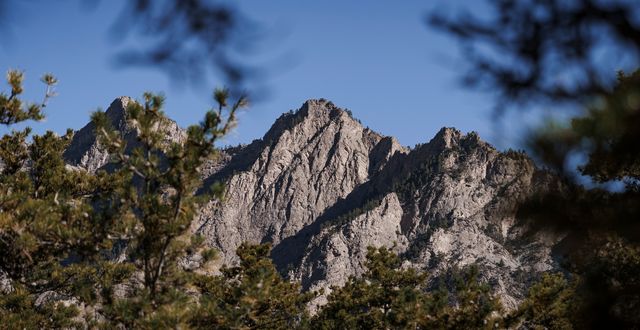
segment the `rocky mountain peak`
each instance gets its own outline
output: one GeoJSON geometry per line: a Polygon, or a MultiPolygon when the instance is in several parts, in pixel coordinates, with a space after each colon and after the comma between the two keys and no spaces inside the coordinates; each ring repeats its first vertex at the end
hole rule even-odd
{"type": "Polygon", "coordinates": [[[442,127],[428,143],[432,149],[434,148],[442,150],[455,148],[460,146],[488,148],[494,150],[493,146],[483,141],[477,133],[472,131],[464,135],[461,131],[451,127],[442,127]]]}
{"type": "Polygon", "coordinates": [[[458,144],[462,136],[463,136],[461,132],[454,128],[446,127],[442,127],[438,132],[432,139],[429,143],[433,144],[435,143],[440,145],[445,148],[451,148],[454,144],[458,144]]]}
{"type": "MultiPolygon", "coordinates": [[[[314,222],[324,211],[339,199],[344,198],[356,187],[369,180],[369,176],[382,168],[394,153],[403,149],[394,138],[386,138],[364,127],[345,110],[338,108],[328,100],[307,100],[298,110],[283,114],[273,125],[263,139],[255,141],[236,154],[229,162],[227,168],[213,174],[209,181],[222,180],[227,184],[227,202],[221,206],[210,205],[208,211],[202,213],[198,230],[226,250],[232,251],[243,241],[271,242],[276,244],[314,222]]],[[[228,254],[229,261],[235,258],[234,254],[228,254]]]]}
{"type": "Polygon", "coordinates": [[[124,128],[126,124],[126,116],[127,106],[131,103],[136,101],[127,96],[121,96],[112,101],[106,112],[107,117],[112,121],[112,124],[116,124],[113,126],[119,128],[124,128]]]}
{"type": "Polygon", "coordinates": [[[306,117],[317,118],[325,118],[334,117],[346,113],[347,110],[337,107],[332,101],[322,98],[317,99],[309,99],[304,101],[302,105],[297,112],[301,114],[306,117]]]}
{"type": "MultiPolygon", "coordinates": [[[[95,133],[95,126],[90,122],[81,129],[75,132],[73,139],[69,146],[63,156],[69,165],[92,172],[106,165],[109,161],[109,155],[97,140],[95,133]]],[[[119,132],[127,144],[127,149],[130,150],[137,145],[136,137],[137,135],[137,129],[126,121],[126,113],[128,105],[135,100],[127,96],[122,96],[115,99],[110,105],[105,113],[110,120],[113,128],[119,132]]],[[[168,120],[159,127],[165,134],[165,140],[167,143],[174,142],[180,142],[184,140],[185,133],[173,120],[168,120]]]]}
{"type": "MultiPolygon", "coordinates": [[[[312,138],[315,134],[324,129],[333,123],[340,123],[347,124],[347,127],[362,126],[358,121],[352,118],[348,110],[337,107],[330,101],[323,99],[309,99],[303,103],[301,107],[296,111],[292,110],[283,114],[277,119],[263,138],[262,141],[266,143],[270,143],[286,132],[290,132],[298,126],[304,126],[305,133],[311,134],[307,138],[312,138]]],[[[382,137],[370,130],[366,130],[371,134],[375,135],[374,139],[378,139],[382,137]]]]}

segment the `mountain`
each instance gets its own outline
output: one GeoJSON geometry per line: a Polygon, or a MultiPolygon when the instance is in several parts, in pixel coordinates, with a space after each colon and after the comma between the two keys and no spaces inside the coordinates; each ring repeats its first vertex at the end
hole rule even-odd
{"type": "MultiPolygon", "coordinates": [[[[94,133],[95,127],[93,123],[89,123],[75,133],[71,143],[64,153],[64,157],[68,164],[78,168],[81,168],[93,172],[109,163],[108,154],[104,148],[101,148],[94,133]]],[[[125,110],[128,104],[133,101],[130,97],[122,96],[113,101],[105,113],[110,120],[113,128],[119,131],[122,135],[127,143],[127,150],[131,150],[138,144],[136,140],[137,131],[135,127],[131,127],[126,121],[126,115],[125,110]]],[[[159,129],[163,131],[167,143],[184,141],[185,133],[174,121],[168,120],[159,129]]]]}
{"type": "MultiPolygon", "coordinates": [[[[482,278],[500,294],[506,307],[513,307],[524,295],[528,281],[540,272],[558,267],[552,256],[552,248],[562,238],[552,233],[529,234],[527,219],[517,218],[517,204],[532,194],[556,186],[558,181],[550,174],[537,168],[525,154],[511,151],[501,152],[484,142],[474,133],[464,134],[452,128],[443,128],[428,142],[411,149],[402,146],[392,137],[383,136],[365,127],[348,112],[325,100],[307,100],[298,111],[282,114],[263,138],[246,145],[225,149],[218,161],[209,163],[203,172],[203,186],[222,181],[226,185],[225,202],[211,201],[203,205],[192,227],[193,232],[204,235],[208,244],[221,252],[221,264],[236,262],[235,249],[243,242],[272,243],[272,257],[281,272],[292,279],[300,281],[305,289],[330,291],[330,285],[343,285],[349,276],[362,274],[367,246],[386,246],[401,254],[406,266],[427,270],[434,283],[452,267],[478,266],[482,278]]],[[[108,159],[93,135],[93,126],[89,124],[77,132],[65,156],[70,165],[94,171],[107,165],[108,159]]],[[[126,105],[131,99],[124,97],[115,100],[106,112],[116,128],[134,145],[136,131],[124,122],[126,105]]],[[[181,141],[185,134],[173,121],[159,128],[166,132],[167,141],[181,141]]],[[[321,296],[313,304],[322,304],[326,296],[321,296]]]]}

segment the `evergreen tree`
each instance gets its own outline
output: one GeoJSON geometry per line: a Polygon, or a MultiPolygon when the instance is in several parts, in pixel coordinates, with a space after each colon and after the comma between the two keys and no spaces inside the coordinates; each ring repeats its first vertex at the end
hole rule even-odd
{"type": "MultiPolygon", "coordinates": [[[[54,303],[45,299],[35,299],[54,290],[62,296],[74,295],[82,290],[82,284],[76,278],[87,269],[81,266],[64,267],[73,260],[88,262],[97,256],[97,251],[109,247],[101,226],[92,219],[91,197],[86,196],[115,182],[105,176],[93,176],[67,169],[62,158],[62,152],[71,139],[71,132],[61,136],[48,132],[29,141],[30,129],[26,128],[20,131],[13,130],[0,139],[0,157],[2,164],[0,175],[0,271],[8,280],[0,298],[0,319],[8,320],[5,326],[19,326],[25,328],[42,328],[67,327],[75,324],[72,318],[79,312],[74,307],[54,303]]],[[[47,86],[44,99],[41,103],[28,103],[21,98],[23,73],[11,69],[6,76],[11,89],[10,94],[0,93],[0,122],[6,126],[30,120],[40,120],[44,118],[43,109],[54,94],[53,89],[57,81],[52,75],[46,75],[41,79],[47,86]]]]}
{"type": "Polygon", "coordinates": [[[531,137],[531,149],[542,159],[559,173],[565,173],[567,177],[575,176],[575,169],[565,166],[571,155],[584,154],[588,160],[576,170],[597,183],[606,184],[617,181],[625,186],[618,192],[597,187],[589,188],[577,185],[569,180],[564,189],[551,191],[535,197],[524,205],[521,214],[534,217],[539,226],[554,228],[568,234],[558,251],[569,257],[565,265],[566,269],[579,275],[583,279],[577,289],[582,305],[581,317],[593,326],[615,325],[625,327],[640,324],[640,319],[634,316],[640,314],[640,284],[638,274],[640,270],[640,225],[637,220],[640,216],[640,191],[638,184],[640,177],[640,150],[636,141],[640,136],[637,128],[640,123],[640,104],[638,100],[640,84],[640,70],[628,75],[619,73],[617,86],[612,91],[599,95],[599,101],[586,108],[582,115],[574,117],[569,124],[551,124],[531,137]]]}
{"type": "Polygon", "coordinates": [[[579,303],[575,291],[576,282],[570,283],[566,280],[562,274],[552,274],[548,273],[543,275],[540,281],[531,286],[526,299],[507,318],[511,324],[530,329],[572,329],[581,324],[577,314],[579,307],[579,303]]]}
{"type": "Polygon", "coordinates": [[[451,291],[449,302],[440,309],[433,312],[433,317],[428,317],[422,324],[424,328],[457,329],[488,329],[503,328],[507,325],[502,318],[503,311],[502,306],[498,298],[493,295],[489,286],[480,282],[478,268],[474,265],[461,270],[454,268],[450,269],[445,276],[453,283],[453,287],[448,290],[451,291]]]}
{"type": "Polygon", "coordinates": [[[413,269],[400,269],[401,262],[397,255],[385,248],[376,249],[371,247],[368,249],[366,266],[367,270],[361,278],[351,277],[343,287],[332,287],[327,305],[323,307],[315,318],[314,323],[318,328],[333,329],[345,328],[376,329],[415,327],[424,309],[420,306],[426,303],[420,290],[425,280],[425,275],[417,272],[413,269]]]}
{"type": "Polygon", "coordinates": [[[241,262],[237,267],[222,268],[222,277],[198,276],[197,285],[201,290],[200,305],[195,309],[191,319],[191,325],[197,328],[247,329],[284,329],[307,328],[308,322],[307,303],[316,295],[312,293],[302,293],[299,284],[289,282],[281,277],[269,257],[270,245],[253,245],[243,244],[236,250],[241,262]]]}
{"type": "Polygon", "coordinates": [[[411,268],[402,269],[399,257],[387,249],[370,247],[367,254],[366,271],[360,278],[351,277],[343,287],[333,287],[328,299],[327,305],[323,306],[312,322],[315,327],[325,329],[428,329],[432,328],[445,329],[491,329],[500,326],[500,302],[490,294],[488,287],[477,283],[477,271],[473,270],[452,275],[455,283],[451,297],[444,288],[431,292],[425,292],[426,274],[411,268]]]}
{"type": "MultiPolygon", "coordinates": [[[[100,142],[112,154],[117,169],[110,173],[99,171],[96,175],[66,167],[61,155],[73,136],[70,130],[62,138],[49,131],[28,141],[30,130],[14,131],[0,139],[0,155],[3,165],[0,180],[0,247],[3,253],[0,259],[0,270],[10,283],[0,302],[0,319],[17,320],[27,328],[52,327],[66,327],[83,318],[92,322],[92,315],[78,315],[77,305],[93,306],[102,318],[133,327],[178,326],[186,314],[184,286],[188,284],[188,276],[176,263],[188,251],[197,251],[206,257],[214,255],[201,247],[202,240],[185,237],[198,201],[205,197],[194,196],[198,181],[198,170],[203,161],[215,154],[214,142],[234,126],[236,110],[246,105],[246,99],[242,97],[229,106],[227,90],[219,90],[213,95],[219,107],[208,112],[202,124],[189,127],[184,144],[166,144],[157,128],[165,119],[161,111],[162,97],[145,93],[145,104],[131,103],[126,112],[129,123],[138,130],[138,144],[130,153],[124,153],[126,146],[119,134],[111,129],[105,113],[95,112],[93,119],[100,142]],[[115,245],[126,246],[127,261],[118,262],[109,257],[115,245]],[[116,295],[115,286],[127,282],[134,288],[123,297],[116,295]],[[144,279],[136,286],[138,274],[144,279]]],[[[50,75],[44,75],[47,90],[43,104],[27,104],[21,99],[23,75],[11,70],[6,77],[11,87],[11,94],[0,94],[0,117],[5,125],[44,118],[42,112],[57,80],[50,75]]]]}
{"type": "MultiPolygon", "coordinates": [[[[136,286],[130,296],[113,300],[106,310],[109,318],[132,327],[183,327],[188,320],[188,308],[193,299],[188,293],[192,276],[177,264],[189,251],[201,253],[207,259],[215,255],[202,246],[203,240],[190,237],[189,229],[199,203],[212,196],[206,194],[194,195],[200,183],[199,169],[205,160],[216,155],[215,142],[234,126],[236,112],[247,104],[243,96],[230,105],[227,90],[216,90],[213,95],[218,107],[207,112],[202,122],[187,129],[185,142],[167,143],[159,127],[167,120],[162,111],[163,96],[145,93],[143,104],[135,102],[129,104],[126,110],[126,121],[137,130],[137,145],[129,151],[120,134],[111,128],[105,112],[95,112],[92,118],[101,143],[107,147],[117,167],[116,175],[129,178],[120,189],[124,193],[107,197],[108,205],[121,204],[118,212],[109,211],[108,217],[126,224],[117,239],[125,244],[129,260],[141,273],[142,285],[136,286]]],[[[212,193],[220,194],[219,189],[212,193]]]]}

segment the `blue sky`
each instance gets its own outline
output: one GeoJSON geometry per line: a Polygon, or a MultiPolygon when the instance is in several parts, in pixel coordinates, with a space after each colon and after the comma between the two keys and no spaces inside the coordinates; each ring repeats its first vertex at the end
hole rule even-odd
{"type": "MultiPolygon", "coordinates": [[[[465,132],[476,130],[485,139],[503,148],[515,144],[491,124],[490,112],[493,100],[490,95],[470,91],[459,85],[457,79],[461,65],[456,42],[429,28],[424,22],[427,13],[434,8],[459,8],[463,1],[299,1],[242,0],[235,2],[240,10],[261,25],[265,37],[249,61],[266,68],[270,72],[265,81],[269,93],[240,116],[239,126],[223,143],[228,144],[247,143],[262,136],[281,113],[297,108],[308,98],[327,98],[340,107],[348,108],[367,126],[383,134],[396,136],[403,145],[411,145],[428,141],[442,126],[453,126],[465,132]]],[[[49,129],[62,133],[67,127],[78,129],[88,122],[90,113],[99,107],[106,108],[115,97],[125,95],[139,98],[144,91],[163,92],[167,97],[166,113],[183,126],[197,122],[211,103],[211,90],[219,82],[213,76],[206,85],[190,86],[174,82],[162,72],[152,68],[114,66],[114,56],[124,45],[137,43],[130,36],[119,43],[119,37],[109,33],[123,5],[123,1],[99,1],[95,8],[87,9],[75,1],[29,1],[12,7],[14,15],[0,47],[0,69],[16,68],[26,71],[27,96],[39,100],[44,90],[38,79],[43,72],[53,72],[59,79],[58,96],[50,102],[46,122],[31,124],[37,133],[49,129]]],[[[507,122],[500,130],[510,126],[507,122]]]]}

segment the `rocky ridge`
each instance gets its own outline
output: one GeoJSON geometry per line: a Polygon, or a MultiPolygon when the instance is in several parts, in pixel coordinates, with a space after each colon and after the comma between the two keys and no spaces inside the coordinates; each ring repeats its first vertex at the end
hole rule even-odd
{"type": "MultiPolygon", "coordinates": [[[[204,186],[217,181],[226,183],[225,203],[213,201],[203,205],[192,227],[193,233],[203,234],[210,245],[220,250],[223,264],[236,262],[235,249],[243,242],[261,243],[270,242],[273,246],[272,257],[283,274],[302,283],[304,288],[313,290],[343,284],[349,276],[362,274],[367,246],[387,246],[402,255],[406,266],[427,270],[434,281],[452,267],[478,266],[483,280],[492,285],[507,307],[512,307],[521,299],[526,289],[526,281],[537,273],[556,267],[551,255],[552,247],[560,238],[550,234],[526,235],[526,220],[516,218],[518,201],[555,184],[554,177],[536,168],[526,155],[516,152],[500,152],[480,139],[476,133],[463,134],[453,128],[444,128],[429,142],[412,149],[402,147],[393,137],[385,137],[363,126],[346,111],[325,100],[308,100],[298,111],[283,114],[263,137],[248,145],[224,150],[221,159],[206,166],[203,177],[204,186]]],[[[93,172],[108,163],[106,154],[96,141],[91,123],[77,132],[65,156],[71,165],[93,172]]],[[[126,105],[131,99],[125,97],[114,100],[107,113],[115,127],[134,145],[136,132],[124,122],[126,105]]],[[[160,129],[167,130],[167,140],[179,142],[184,134],[175,123],[171,122],[160,129]]],[[[325,298],[320,296],[314,303],[321,304],[325,298]]]]}

